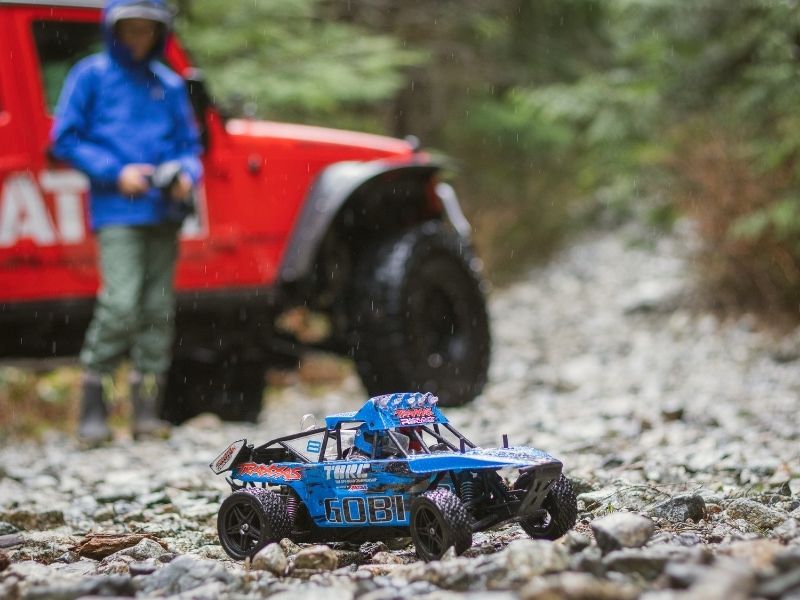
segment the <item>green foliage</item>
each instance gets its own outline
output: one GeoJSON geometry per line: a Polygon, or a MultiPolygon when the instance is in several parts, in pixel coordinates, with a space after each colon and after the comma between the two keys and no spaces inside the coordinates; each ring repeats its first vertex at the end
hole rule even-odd
{"type": "Polygon", "coordinates": [[[714,264],[711,281],[736,281],[764,297],[793,296],[769,287],[800,279],[800,252],[795,241],[800,231],[800,15],[794,0],[536,0],[347,0],[254,1],[223,6],[210,0],[181,0],[185,13],[180,27],[220,96],[240,95],[269,117],[324,121],[328,124],[420,136],[424,142],[461,160],[460,189],[490,265],[509,265],[509,257],[541,255],[597,207],[623,216],[643,204],[651,207],[651,222],[669,226],[679,209],[697,218],[714,264]],[[751,285],[746,279],[768,271],[780,263],[777,274],[751,285]]]}
{"type": "Polygon", "coordinates": [[[214,0],[185,0],[179,29],[193,55],[208,75],[212,88],[224,105],[236,99],[254,106],[258,114],[274,118],[322,119],[362,103],[372,103],[390,98],[403,83],[402,69],[422,61],[421,53],[404,49],[390,36],[368,33],[353,25],[318,19],[316,0],[234,2],[222,5],[214,0]]]}

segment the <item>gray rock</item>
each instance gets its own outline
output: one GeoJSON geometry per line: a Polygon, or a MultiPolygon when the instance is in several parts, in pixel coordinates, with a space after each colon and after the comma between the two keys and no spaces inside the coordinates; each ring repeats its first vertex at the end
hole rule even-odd
{"type": "Polygon", "coordinates": [[[293,569],[317,571],[330,571],[337,568],[338,561],[336,553],[329,547],[325,545],[319,545],[303,549],[294,556],[293,569]]]}
{"type": "Polygon", "coordinates": [[[767,598],[787,598],[789,594],[794,593],[800,596],[800,569],[796,569],[767,579],[761,582],[756,591],[759,596],[767,598]]]}
{"type": "Polygon", "coordinates": [[[800,539],[800,521],[794,518],[790,518],[771,531],[770,537],[775,538],[787,543],[793,540],[800,539]]]}
{"type": "Polygon", "coordinates": [[[0,521],[0,536],[8,535],[17,533],[20,530],[12,524],[5,521],[0,521]]]}
{"type": "Polygon", "coordinates": [[[103,560],[114,560],[122,556],[126,556],[138,561],[143,561],[149,559],[157,559],[168,552],[159,544],[149,538],[143,539],[134,546],[121,550],[111,555],[103,560]]]}
{"type": "Polygon", "coordinates": [[[0,520],[9,524],[19,529],[27,531],[46,530],[62,526],[65,524],[63,511],[55,510],[34,511],[30,510],[13,510],[11,511],[0,511],[0,520]]]}
{"type": "Polygon", "coordinates": [[[130,576],[145,575],[149,575],[155,572],[161,566],[155,559],[146,559],[148,560],[133,562],[128,565],[130,576]]]}
{"type": "Polygon", "coordinates": [[[112,559],[111,557],[107,557],[101,561],[97,568],[97,573],[104,575],[122,575],[129,574],[129,565],[137,561],[135,559],[129,556],[117,556],[112,559]]]}
{"type": "Polygon", "coordinates": [[[581,551],[591,545],[591,541],[589,537],[581,533],[574,531],[569,531],[563,538],[563,542],[570,553],[576,553],[581,551]]]}
{"type": "Polygon", "coordinates": [[[371,562],[375,564],[403,564],[404,562],[400,557],[390,552],[378,552],[372,557],[371,562]]]}
{"type": "Polygon", "coordinates": [[[697,522],[706,517],[706,511],[705,502],[702,497],[696,494],[676,496],[654,507],[650,512],[654,518],[663,518],[671,522],[684,522],[690,519],[697,522]]]}
{"type": "Polygon", "coordinates": [[[599,576],[603,576],[606,570],[602,561],[603,555],[601,550],[598,546],[594,545],[586,548],[580,552],[570,557],[570,570],[584,572],[599,576]]]}
{"type": "Polygon", "coordinates": [[[664,574],[672,588],[686,589],[695,584],[703,577],[705,576],[709,568],[708,565],[676,562],[669,562],[665,565],[664,574]]]}
{"type": "Polygon", "coordinates": [[[279,543],[279,544],[288,558],[300,552],[302,548],[287,538],[283,538],[279,543]]]}
{"type": "Polygon", "coordinates": [[[490,589],[513,589],[537,576],[563,571],[569,568],[570,560],[568,552],[564,546],[541,540],[523,539],[512,541],[507,548],[495,554],[483,555],[477,558],[475,563],[463,557],[431,564],[439,566],[436,577],[426,579],[440,587],[451,589],[467,589],[480,583],[490,589]]]}
{"type": "Polygon", "coordinates": [[[142,591],[149,594],[167,595],[186,592],[207,584],[211,582],[218,582],[226,586],[235,587],[240,581],[219,562],[208,560],[200,560],[187,556],[180,556],[150,576],[141,578],[141,582],[137,581],[137,587],[142,591]]]}
{"type": "Polygon", "coordinates": [[[712,567],[704,571],[698,579],[681,598],[689,600],[743,600],[749,598],[756,584],[755,574],[747,566],[736,560],[723,558],[717,560],[712,567]]]}
{"type": "Polygon", "coordinates": [[[379,542],[366,542],[362,544],[359,548],[359,552],[365,556],[369,558],[380,552],[385,552],[389,551],[388,546],[382,542],[378,541],[379,542]]]}
{"type": "Polygon", "coordinates": [[[272,543],[261,549],[251,561],[251,568],[257,570],[262,570],[267,571],[277,576],[284,576],[288,568],[288,560],[283,550],[279,544],[272,543]]]}
{"type": "Polygon", "coordinates": [[[761,531],[769,531],[782,524],[788,517],[787,513],[777,509],[766,506],[758,502],[744,498],[735,499],[725,510],[728,517],[732,519],[741,519],[745,521],[750,525],[761,531]]]}
{"type": "Polygon", "coordinates": [[[632,600],[638,596],[639,591],[636,586],[601,579],[588,574],[567,572],[543,578],[537,578],[520,590],[519,597],[523,600],[554,600],[558,599],[567,600],[632,600]]]}
{"type": "Polygon", "coordinates": [[[640,577],[645,580],[652,581],[663,573],[667,564],[681,563],[698,565],[706,562],[707,558],[702,550],[679,546],[660,545],[641,548],[628,548],[611,552],[603,557],[603,563],[607,570],[624,574],[640,577]]]}
{"type": "Polygon", "coordinates": [[[26,600],[50,600],[54,599],[63,600],[71,600],[93,596],[112,597],[131,597],[136,593],[130,576],[115,575],[113,576],[89,576],[76,581],[72,578],[65,578],[30,590],[25,593],[26,600]]]}
{"type": "Polygon", "coordinates": [[[800,569],[800,546],[790,546],[775,555],[775,567],[781,571],[788,571],[794,569],[800,569]]]}
{"type": "Polygon", "coordinates": [[[634,548],[643,546],[650,538],[655,530],[655,526],[652,520],[646,517],[630,513],[617,512],[592,522],[591,527],[597,542],[604,553],[623,548],[634,548]]]}

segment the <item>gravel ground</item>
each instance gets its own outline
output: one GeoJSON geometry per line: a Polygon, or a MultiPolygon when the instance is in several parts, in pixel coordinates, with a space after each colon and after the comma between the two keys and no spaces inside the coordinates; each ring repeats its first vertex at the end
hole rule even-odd
{"type": "Polygon", "coordinates": [[[197,598],[318,597],[322,593],[358,599],[481,597],[538,599],[551,598],[725,598],[800,598],[800,330],[779,338],[762,330],[751,316],[725,321],[698,309],[687,265],[688,234],[662,237],[633,226],[591,234],[519,283],[494,293],[491,304],[495,345],[489,386],[471,406],[446,412],[458,427],[480,444],[497,445],[505,432],[513,444],[535,445],[563,459],[578,496],[580,514],[576,530],[554,543],[529,540],[516,525],[476,536],[466,556],[425,564],[417,561],[407,543],[300,548],[287,541],[268,547],[248,566],[228,560],[217,543],[214,517],[228,486],[206,466],[230,441],[244,437],[258,442],[296,430],[303,413],[325,414],[358,408],[365,398],[354,376],[333,389],[296,385],[271,394],[259,426],[222,424],[205,415],[177,429],[169,441],[139,443],[121,439],[108,447],[81,452],[72,440],[54,434],[41,444],[25,443],[0,447],[0,548],[0,598],[74,598],[95,596],[197,598]],[[127,538],[103,541],[94,555],[85,544],[88,533],[126,534],[127,538]]]}

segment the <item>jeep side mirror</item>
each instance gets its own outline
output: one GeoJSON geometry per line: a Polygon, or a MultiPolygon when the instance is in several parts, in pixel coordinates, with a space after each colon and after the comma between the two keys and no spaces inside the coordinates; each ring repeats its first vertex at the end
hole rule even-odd
{"type": "Polygon", "coordinates": [[[200,132],[201,142],[205,151],[209,150],[209,145],[210,141],[207,123],[207,114],[209,109],[213,106],[213,102],[206,86],[204,74],[200,69],[194,68],[190,68],[186,73],[184,78],[186,83],[190,101],[195,115],[198,127],[200,132]]]}

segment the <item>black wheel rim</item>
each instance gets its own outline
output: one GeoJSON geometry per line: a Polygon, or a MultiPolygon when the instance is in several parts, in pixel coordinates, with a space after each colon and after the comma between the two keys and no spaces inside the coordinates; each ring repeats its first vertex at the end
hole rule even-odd
{"type": "Polygon", "coordinates": [[[241,501],[231,504],[223,516],[220,532],[224,543],[231,553],[243,558],[249,555],[257,546],[261,537],[262,521],[258,509],[249,501],[242,499],[241,501]]]}
{"type": "Polygon", "coordinates": [[[442,556],[445,550],[444,530],[438,515],[434,509],[425,505],[421,505],[417,510],[414,517],[414,528],[416,535],[416,541],[421,551],[429,558],[438,558],[442,556]]]}

